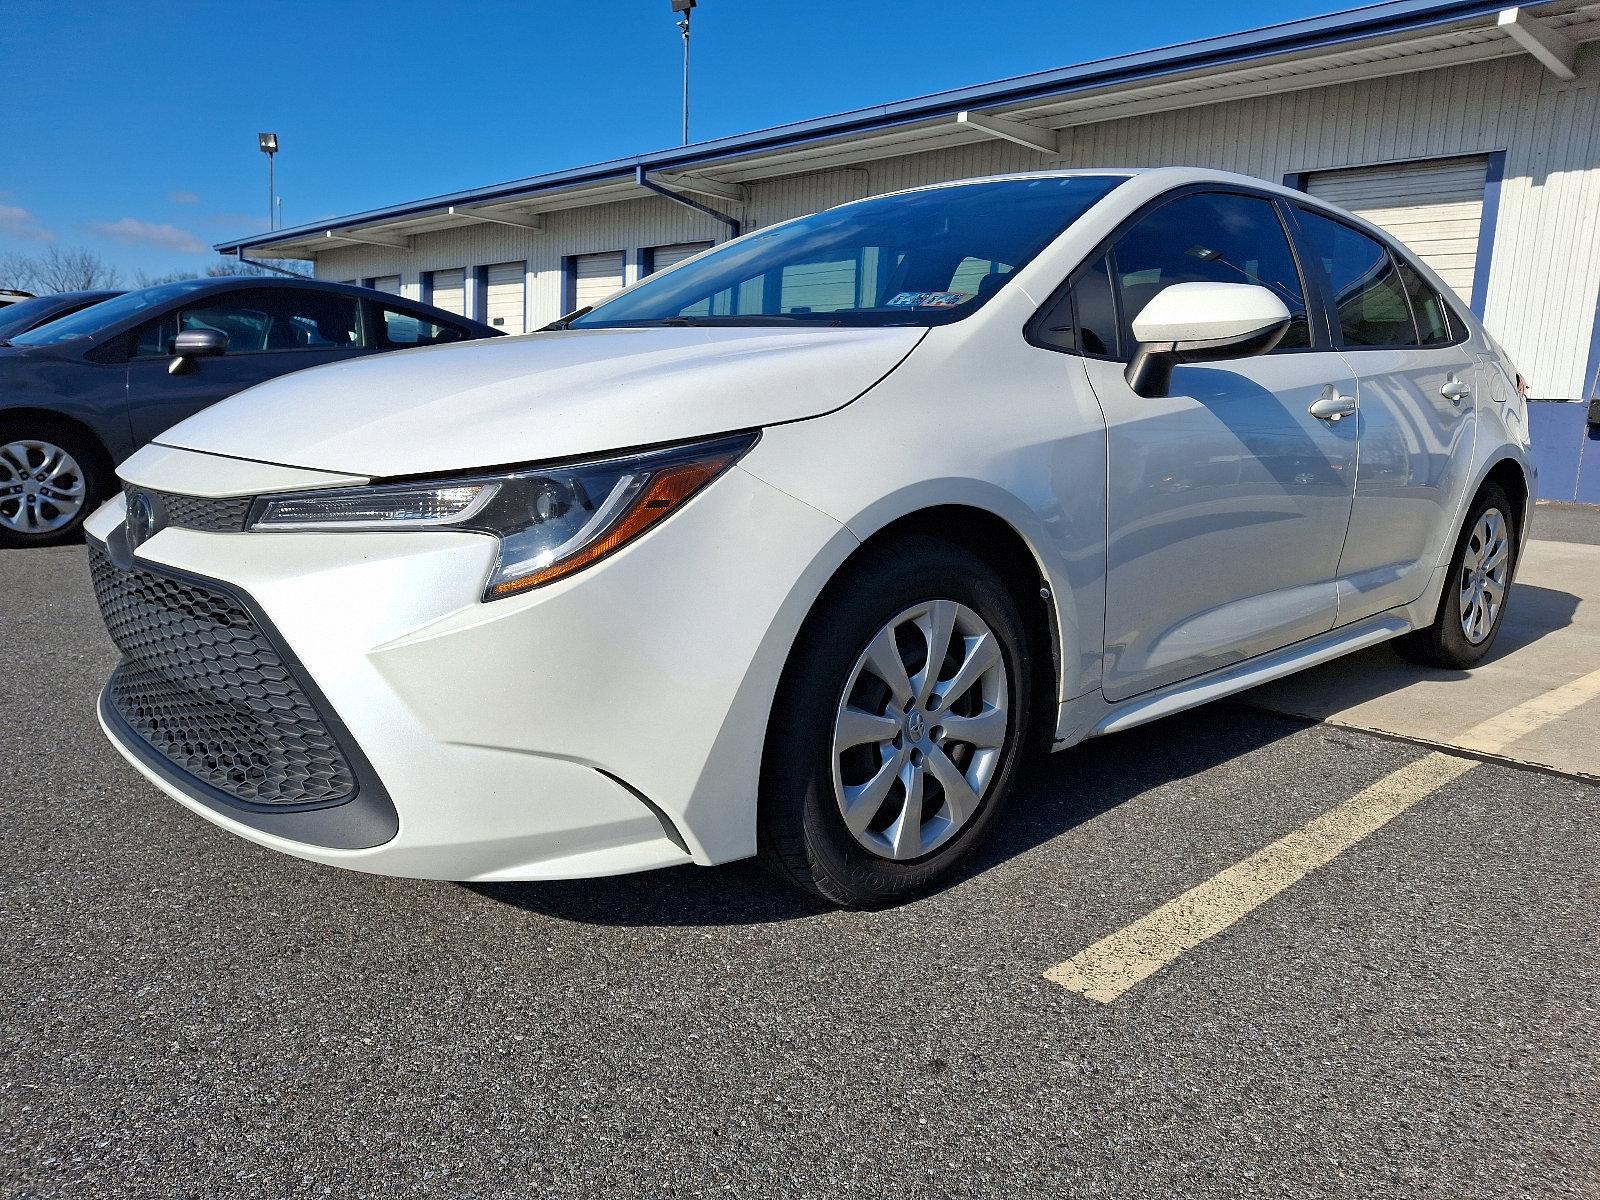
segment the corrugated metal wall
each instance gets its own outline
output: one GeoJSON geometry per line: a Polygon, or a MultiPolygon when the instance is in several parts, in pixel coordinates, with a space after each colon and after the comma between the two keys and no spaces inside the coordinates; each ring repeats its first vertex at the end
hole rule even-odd
{"type": "MultiPolygon", "coordinates": [[[[1578,80],[1563,84],[1526,56],[1084,125],[1074,129],[1070,154],[1057,160],[1005,142],[989,142],[755,183],[744,216],[749,229],[862,196],[943,179],[1052,166],[1207,165],[1279,181],[1288,173],[1505,150],[1508,158],[1500,194],[1485,318],[1541,397],[1579,397],[1600,286],[1600,47],[1588,45],[1581,51],[1578,80]]],[[[525,258],[532,325],[560,315],[562,257],[621,249],[629,255],[629,282],[637,277],[639,248],[724,234],[717,223],[662,198],[651,198],[550,213],[543,234],[486,225],[421,236],[409,255],[377,247],[333,250],[319,259],[318,275],[342,280],[402,272],[409,294],[418,294],[422,272],[525,258]]]]}

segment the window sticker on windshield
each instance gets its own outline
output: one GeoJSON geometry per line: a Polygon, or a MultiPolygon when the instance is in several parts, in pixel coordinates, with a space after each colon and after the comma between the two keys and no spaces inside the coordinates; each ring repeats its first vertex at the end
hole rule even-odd
{"type": "Polygon", "coordinates": [[[952,307],[962,304],[971,297],[971,293],[959,292],[900,292],[887,302],[887,306],[896,307],[925,307],[929,308],[952,307]]]}

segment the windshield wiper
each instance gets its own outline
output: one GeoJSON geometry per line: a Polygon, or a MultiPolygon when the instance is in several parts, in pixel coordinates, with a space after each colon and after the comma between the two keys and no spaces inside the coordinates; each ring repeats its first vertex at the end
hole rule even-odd
{"type": "Polygon", "coordinates": [[[593,311],[593,305],[586,305],[575,310],[542,327],[539,331],[557,331],[569,329],[574,321],[593,311]]]}

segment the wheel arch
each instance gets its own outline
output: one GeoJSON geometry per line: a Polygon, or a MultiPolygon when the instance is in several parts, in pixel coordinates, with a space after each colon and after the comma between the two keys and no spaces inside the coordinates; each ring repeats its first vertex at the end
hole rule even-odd
{"type": "Polygon", "coordinates": [[[1472,494],[1474,499],[1488,483],[1495,483],[1505,492],[1512,505],[1514,525],[1518,533],[1518,551],[1525,539],[1533,502],[1528,475],[1524,466],[1518,459],[1509,454],[1503,454],[1487,465],[1472,494]]]}
{"type": "Polygon", "coordinates": [[[103,480],[109,489],[115,479],[115,461],[102,434],[87,423],[75,417],[47,408],[18,405],[0,408],[0,427],[19,421],[33,421],[45,427],[69,430],[87,439],[97,457],[94,467],[101,472],[103,480]]]}
{"type": "Polygon", "coordinates": [[[895,540],[912,535],[929,536],[964,548],[989,564],[1010,591],[1023,618],[1034,667],[1035,732],[1047,740],[1054,734],[1059,707],[1065,697],[1068,656],[1079,641],[1079,622],[1064,569],[1053,569],[1040,548],[1045,531],[1024,532],[1030,516],[1019,500],[992,485],[972,481],[971,488],[948,488],[933,480],[904,494],[887,497],[846,524],[858,542],[834,569],[808,606],[800,631],[825,602],[851,565],[895,540]]]}

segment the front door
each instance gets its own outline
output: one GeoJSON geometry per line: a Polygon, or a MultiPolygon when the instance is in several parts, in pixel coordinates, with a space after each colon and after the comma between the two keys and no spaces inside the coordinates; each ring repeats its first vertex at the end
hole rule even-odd
{"type": "Polygon", "coordinates": [[[126,380],[133,436],[140,445],[203,408],[267,379],[360,353],[363,343],[358,302],[354,297],[290,287],[236,290],[195,301],[141,328],[135,335],[126,380]],[[172,344],[178,332],[192,329],[218,330],[229,337],[228,351],[219,357],[190,360],[183,371],[172,374],[172,344]]]}
{"type": "Polygon", "coordinates": [[[1295,319],[1279,348],[1269,355],[1222,363],[1176,367],[1168,396],[1154,400],[1135,395],[1123,375],[1127,353],[1085,359],[1089,377],[1106,417],[1108,436],[1108,543],[1104,691],[1114,701],[1196,676],[1331,629],[1336,616],[1335,574],[1351,511],[1357,435],[1354,419],[1321,420],[1307,411],[1320,397],[1353,394],[1355,381],[1343,358],[1307,320],[1304,288],[1279,211],[1270,199],[1246,194],[1189,193],[1168,202],[1131,225],[1085,279],[1103,278],[1119,312],[1115,344],[1131,351],[1131,320],[1162,287],[1191,280],[1265,285],[1281,297],[1295,319]]]}

